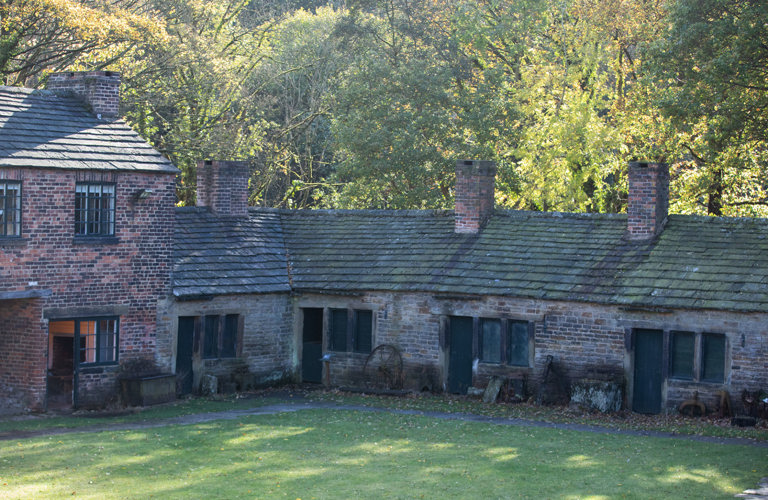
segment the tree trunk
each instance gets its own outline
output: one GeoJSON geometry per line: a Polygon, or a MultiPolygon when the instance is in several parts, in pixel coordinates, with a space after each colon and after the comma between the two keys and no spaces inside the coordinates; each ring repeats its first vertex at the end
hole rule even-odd
{"type": "Polygon", "coordinates": [[[723,198],[723,173],[722,168],[717,168],[713,174],[713,180],[709,189],[707,210],[709,215],[716,216],[722,216],[723,198]]]}

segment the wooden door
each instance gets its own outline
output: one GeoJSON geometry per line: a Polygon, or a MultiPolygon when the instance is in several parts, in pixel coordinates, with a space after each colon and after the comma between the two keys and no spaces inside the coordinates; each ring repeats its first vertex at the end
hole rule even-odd
{"type": "Polygon", "coordinates": [[[178,317],[177,345],[176,370],[179,396],[192,393],[193,389],[193,353],[195,322],[196,317],[178,317]]]}
{"type": "Polygon", "coordinates": [[[302,379],[304,382],[317,383],[322,383],[322,363],[321,359],[323,354],[322,344],[323,332],[323,308],[302,308],[303,317],[302,340],[302,379]]]}
{"type": "Polygon", "coordinates": [[[633,395],[633,411],[641,413],[656,414],[661,412],[663,379],[663,332],[658,330],[641,330],[634,331],[634,372],[633,395]]]}
{"type": "Polygon", "coordinates": [[[451,317],[449,327],[449,349],[448,364],[447,391],[451,393],[466,394],[467,390],[472,384],[473,340],[473,318],[469,317],[451,317]]]}

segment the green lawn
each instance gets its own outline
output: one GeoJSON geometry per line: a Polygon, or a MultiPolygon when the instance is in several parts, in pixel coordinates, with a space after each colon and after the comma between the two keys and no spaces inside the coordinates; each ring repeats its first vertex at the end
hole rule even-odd
{"type": "Polygon", "coordinates": [[[356,411],[309,410],[294,413],[245,417],[239,421],[223,421],[145,430],[70,434],[0,442],[0,497],[5,498],[252,498],[484,498],[728,498],[745,489],[755,487],[760,478],[768,475],[768,448],[715,445],[684,440],[610,435],[443,420],[426,417],[356,411]]]}

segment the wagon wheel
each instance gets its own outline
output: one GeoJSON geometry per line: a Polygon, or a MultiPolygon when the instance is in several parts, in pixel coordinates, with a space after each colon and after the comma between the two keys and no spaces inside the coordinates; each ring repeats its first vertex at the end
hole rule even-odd
{"type": "Polygon", "coordinates": [[[383,344],[376,347],[369,355],[364,366],[364,377],[365,383],[367,388],[392,389],[398,389],[402,387],[403,369],[402,357],[398,348],[392,345],[387,344],[383,344]]]}

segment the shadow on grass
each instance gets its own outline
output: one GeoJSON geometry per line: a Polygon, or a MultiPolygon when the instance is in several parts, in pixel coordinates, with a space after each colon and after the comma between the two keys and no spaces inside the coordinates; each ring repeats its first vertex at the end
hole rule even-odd
{"type": "Polygon", "coordinates": [[[52,498],[67,495],[107,498],[274,498],[385,498],[723,498],[753,486],[765,472],[767,449],[630,436],[596,434],[552,429],[509,427],[470,422],[440,420],[419,416],[331,410],[309,410],[297,413],[245,417],[238,421],[223,421],[136,431],[119,431],[46,437],[0,443],[0,496],[8,498],[52,498]]]}

